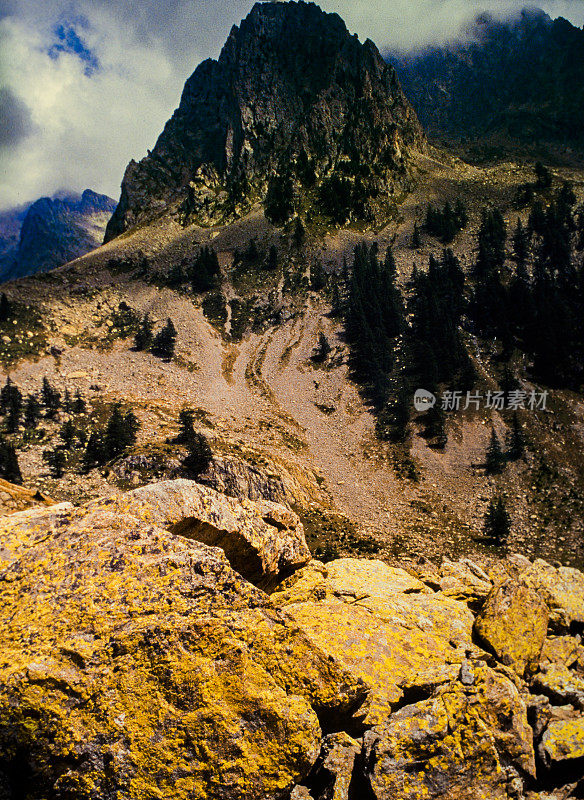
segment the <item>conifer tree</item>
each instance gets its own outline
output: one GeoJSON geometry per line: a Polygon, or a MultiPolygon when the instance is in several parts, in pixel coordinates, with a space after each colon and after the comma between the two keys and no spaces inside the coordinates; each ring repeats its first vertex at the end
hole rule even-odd
{"type": "Polygon", "coordinates": [[[63,424],[60,429],[60,436],[64,444],[64,448],[67,450],[73,449],[74,442],[77,434],[76,428],[71,420],[66,420],[63,424]]]}
{"type": "Polygon", "coordinates": [[[102,431],[93,431],[89,436],[82,459],[81,468],[84,473],[88,473],[93,468],[105,463],[107,460],[107,455],[106,448],[102,431]]]}
{"type": "Polygon", "coordinates": [[[300,248],[305,240],[306,234],[306,230],[304,225],[300,217],[297,217],[295,221],[293,237],[293,243],[296,248],[300,248]]]}
{"type": "Polygon", "coordinates": [[[12,385],[7,402],[6,417],[6,428],[9,433],[13,433],[17,431],[19,427],[22,414],[23,404],[22,394],[16,386],[12,385]]]}
{"type": "Polygon", "coordinates": [[[552,186],[552,176],[550,170],[540,161],[535,163],[536,185],[537,189],[546,189],[552,186]]]}
{"type": "Polygon", "coordinates": [[[503,470],[505,466],[505,457],[500,442],[494,429],[492,429],[490,441],[486,455],[486,470],[487,474],[500,474],[503,470]]]}
{"type": "Polygon", "coordinates": [[[504,265],[505,259],[506,225],[500,209],[484,209],[478,237],[478,255],[475,269],[478,277],[488,277],[494,272],[500,272],[504,265]]]}
{"type": "Polygon", "coordinates": [[[13,314],[12,307],[5,293],[4,292],[0,294],[0,324],[7,322],[11,318],[13,314]]]}
{"type": "Polygon", "coordinates": [[[195,432],[186,444],[187,448],[187,454],[183,461],[183,467],[188,476],[196,480],[207,470],[212,460],[212,451],[206,438],[202,433],[195,432]]]}
{"type": "Polygon", "coordinates": [[[145,313],[140,323],[138,330],[135,335],[134,340],[134,348],[139,351],[145,351],[149,349],[153,340],[153,325],[152,320],[149,314],[145,313]]]}
{"type": "Polygon", "coordinates": [[[412,236],[411,245],[412,249],[416,250],[420,248],[422,244],[421,236],[418,224],[415,222],[412,236]]]}
{"type": "Polygon", "coordinates": [[[13,443],[7,441],[4,437],[0,435],[0,477],[5,480],[18,485],[22,485],[22,476],[15,447],[13,443]]]}
{"type": "Polygon", "coordinates": [[[311,355],[311,360],[316,363],[323,363],[327,358],[331,351],[331,347],[325,334],[321,331],[319,334],[318,342],[311,355]]]}
{"type": "Polygon", "coordinates": [[[181,410],[179,417],[179,433],[175,441],[178,443],[187,443],[192,440],[195,434],[194,421],[194,412],[190,409],[186,408],[181,410]]]}
{"type": "Polygon", "coordinates": [[[519,421],[517,413],[514,413],[512,421],[512,426],[507,438],[507,458],[514,461],[520,459],[523,455],[525,451],[525,439],[522,427],[519,421]]]}
{"type": "Polygon", "coordinates": [[[511,529],[511,520],[504,500],[501,496],[490,501],[485,517],[484,529],[486,537],[494,542],[497,546],[501,546],[505,544],[509,536],[511,529]]]}
{"type": "Polygon", "coordinates": [[[213,248],[205,246],[199,252],[195,258],[189,270],[189,275],[193,291],[196,293],[203,293],[209,291],[214,288],[217,277],[220,273],[219,263],[217,254],[213,248]]]}
{"type": "Polygon", "coordinates": [[[161,358],[168,360],[172,359],[174,354],[177,334],[176,329],[171,319],[169,317],[165,325],[154,338],[151,350],[153,354],[161,358]]]}
{"type": "Polygon", "coordinates": [[[442,450],[447,446],[448,438],[446,431],[445,416],[439,398],[438,402],[425,413],[425,434],[426,438],[432,441],[431,447],[442,450]]]}
{"type": "Polygon", "coordinates": [[[267,263],[266,266],[267,270],[271,272],[275,272],[278,267],[278,253],[277,249],[275,245],[271,245],[269,250],[267,263]]]}
{"type": "Polygon", "coordinates": [[[55,416],[61,406],[61,395],[50,383],[47,377],[44,377],[42,385],[41,394],[42,401],[47,417],[51,418],[55,416]]]}
{"type": "Polygon", "coordinates": [[[48,465],[51,476],[57,479],[59,479],[63,477],[67,461],[67,457],[65,451],[59,447],[54,448],[43,452],[43,459],[48,465]]]}
{"type": "Polygon", "coordinates": [[[321,262],[319,259],[313,261],[310,267],[310,286],[313,291],[318,292],[324,290],[326,283],[326,275],[321,262]]]}
{"type": "Polygon", "coordinates": [[[34,429],[40,419],[41,413],[41,406],[35,394],[29,394],[24,404],[24,427],[27,429],[34,429]]]}
{"type": "Polygon", "coordinates": [[[135,444],[139,427],[139,423],[134,413],[130,410],[124,414],[122,410],[121,403],[116,403],[113,408],[105,430],[104,442],[105,448],[105,453],[107,460],[112,459],[124,452],[127,448],[135,444]]]}
{"type": "Polygon", "coordinates": [[[75,396],[73,406],[73,410],[75,414],[85,414],[87,406],[85,401],[81,394],[80,390],[77,390],[75,396]]]}
{"type": "Polygon", "coordinates": [[[515,260],[518,266],[525,267],[528,258],[529,250],[529,239],[528,232],[524,227],[520,218],[518,218],[517,223],[513,237],[513,251],[515,260]]]}
{"type": "Polygon", "coordinates": [[[397,266],[395,258],[391,244],[387,249],[385,254],[384,261],[384,275],[392,281],[394,281],[397,275],[397,266]]]}
{"type": "Polygon", "coordinates": [[[63,408],[66,413],[71,413],[73,409],[73,405],[71,396],[70,392],[68,388],[66,388],[64,393],[63,402],[63,408]]]}
{"type": "Polygon", "coordinates": [[[0,412],[2,415],[6,414],[9,405],[12,392],[14,388],[14,385],[10,377],[8,376],[5,383],[0,391],[0,412]]]}

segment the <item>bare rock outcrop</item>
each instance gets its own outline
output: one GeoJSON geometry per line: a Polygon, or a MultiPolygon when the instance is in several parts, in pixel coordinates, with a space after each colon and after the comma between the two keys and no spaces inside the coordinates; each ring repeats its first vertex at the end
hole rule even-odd
{"type": "Polygon", "coordinates": [[[356,800],[513,800],[575,796],[584,761],[584,666],[580,636],[574,631],[557,636],[555,625],[576,619],[580,574],[524,560],[501,562],[487,580],[476,565],[449,563],[437,583],[428,568],[423,579],[377,560],[344,558],[325,564],[308,558],[298,518],[285,507],[265,501],[239,503],[191,481],[160,483],[78,508],[67,505],[29,510],[0,518],[0,796],[5,800],[140,800],[167,796],[179,800],[356,800]],[[281,574],[295,570],[269,595],[250,581],[271,587],[281,574]],[[479,632],[487,652],[472,638],[479,632]],[[537,593],[535,579],[548,588],[537,593]]]}
{"type": "Polygon", "coordinates": [[[234,571],[221,550],[167,530],[159,524],[180,519],[179,497],[191,516],[196,505],[186,503],[183,485],[176,493],[159,487],[112,503],[93,504],[48,522],[45,515],[5,518],[2,534],[7,555],[0,576],[0,782],[8,798],[143,799],[149,797],[279,800],[309,773],[320,751],[321,727],[329,719],[348,719],[367,694],[364,685],[310,641],[290,617],[275,608],[267,596],[234,571]],[[23,527],[36,532],[22,543],[23,527]]]}
{"type": "Polygon", "coordinates": [[[303,527],[297,515],[284,506],[268,501],[236,500],[192,481],[180,479],[154,484],[131,491],[120,498],[97,502],[96,506],[138,513],[154,524],[178,535],[220,548],[224,551],[232,567],[248,580],[261,588],[267,589],[309,561],[310,553],[305,540],[303,527]]]}

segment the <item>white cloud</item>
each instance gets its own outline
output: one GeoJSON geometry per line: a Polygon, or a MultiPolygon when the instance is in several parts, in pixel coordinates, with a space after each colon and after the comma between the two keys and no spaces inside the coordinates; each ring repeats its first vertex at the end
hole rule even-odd
{"type": "MultiPolygon", "coordinates": [[[[251,9],[251,0],[61,0],[0,0],[0,44],[3,55],[0,83],[13,94],[21,111],[29,109],[31,122],[26,135],[0,151],[0,210],[64,188],[79,191],[88,187],[117,197],[125,166],[131,158],[141,158],[153,144],[178,103],[185,80],[204,57],[216,57],[231,28],[251,9]],[[70,21],[101,67],[89,75],[86,64],[71,51],[52,58],[48,52],[55,39],[55,26],[70,21]]],[[[351,30],[374,40],[382,50],[392,47],[409,47],[448,38],[480,10],[506,11],[521,8],[521,0],[393,0],[373,3],[362,0],[322,0],[322,8],[342,14],[351,30]]],[[[563,15],[580,25],[584,24],[584,11],[581,0],[546,0],[541,5],[553,16],[563,15]]]]}

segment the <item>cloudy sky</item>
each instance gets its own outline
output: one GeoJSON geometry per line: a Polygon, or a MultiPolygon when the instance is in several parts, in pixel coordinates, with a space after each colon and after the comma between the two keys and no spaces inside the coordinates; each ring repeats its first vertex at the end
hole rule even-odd
{"type": "MultiPolygon", "coordinates": [[[[152,147],[166,120],[177,106],[184,81],[204,57],[216,57],[231,28],[251,9],[254,0],[0,0],[0,210],[66,189],[79,191],[89,187],[117,198],[125,166],[131,158],[139,159],[152,147]]],[[[382,50],[390,48],[406,49],[451,37],[478,12],[486,9],[503,14],[525,6],[525,0],[376,0],[322,0],[321,7],[341,14],[352,31],[374,40],[382,50]]],[[[538,4],[554,17],[563,15],[579,26],[584,25],[584,0],[545,0],[538,4]]]]}

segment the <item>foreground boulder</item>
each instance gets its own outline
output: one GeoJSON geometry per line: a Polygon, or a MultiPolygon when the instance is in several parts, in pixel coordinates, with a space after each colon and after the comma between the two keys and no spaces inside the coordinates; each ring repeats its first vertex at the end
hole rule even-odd
{"type": "Polygon", "coordinates": [[[475,622],[475,631],[486,646],[494,652],[503,664],[513,667],[518,674],[522,676],[527,672],[533,672],[537,667],[546,638],[549,618],[548,607],[538,592],[522,583],[509,579],[495,588],[489,595],[475,622]]]}
{"type": "Polygon", "coordinates": [[[181,536],[220,548],[224,551],[232,567],[256,586],[266,589],[308,562],[311,555],[306,543],[302,524],[296,514],[284,506],[268,501],[236,500],[189,480],[173,480],[147,486],[110,500],[100,501],[94,505],[138,514],[152,523],[181,536]]]}
{"type": "Polygon", "coordinates": [[[491,800],[513,797],[513,781],[520,790],[523,786],[520,775],[535,776],[533,733],[527,721],[526,707],[512,682],[480,663],[475,665],[468,665],[462,680],[453,681],[438,689],[431,699],[398,710],[384,725],[375,727],[365,734],[364,747],[372,795],[377,800],[418,800],[428,797],[450,800],[491,800]]]}
{"type": "Polygon", "coordinates": [[[524,560],[499,562],[486,581],[478,566],[463,562],[412,574],[377,560],[341,559],[325,564],[313,560],[282,581],[270,596],[244,577],[268,586],[305,558],[302,531],[295,514],[272,503],[238,503],[188,481],[159,484],[75,509],[67,504],[13,514],[0,520],[0,800],[266,800],[537,800],[578,796],[584,753],[584,659],[576,624],[568,634],[546,636],[548,613],[554,627],[574,618],[579,573],[570,572],[570,592],[536,591],[531,580],[556,568],[524,560]],[[213,538],[220,548],[198,540],[213,538]]]}
{"type": "Polygon", "coordinates": [[[314,561],[291,577],[271,599],[292,615],[316,646],[323,649],[372,687],[364,723],[370,725],[383,720],[406,693],[418,688],[425,689],[446,682],[456,675],[468,652],[473,650],[472,631],[474,619],[466,604],[432,591],[416,578],[404,571],[373,560],[339,559],[325,565],[314,561]]]}
{"type": "Polygon", "coordinates": [[[290,618],[272,606],[268,597],[233,570],[222,551],[162,529],[161,505],[149,506],[144,493],[116,502],[63,512],[53,519],[13,516],[2,520],[6,556],[0,578],[0,793],[9,798],[81,800],[165,798],[280,799],[309,773],[320,752],[321,725],[348,720],[367,694],[364,685],[311,642],[290,618]],[[23,530],[28,526],[31,534],[23,544],[23,530]]]}

